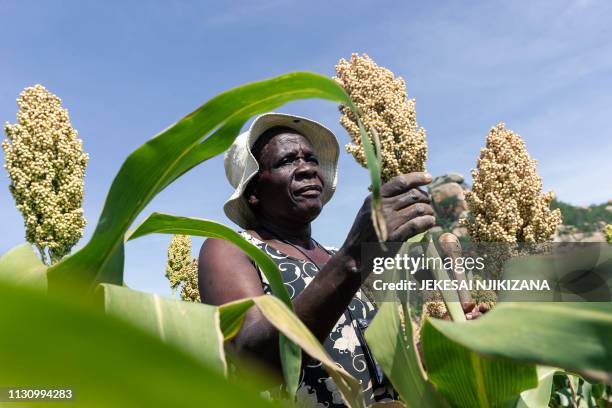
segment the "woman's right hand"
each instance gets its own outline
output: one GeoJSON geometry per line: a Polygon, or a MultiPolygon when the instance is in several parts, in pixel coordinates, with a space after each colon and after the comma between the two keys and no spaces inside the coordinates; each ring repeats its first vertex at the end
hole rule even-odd
{"type": "MultiPolygon", "coordinates": [[[[403,242],[415,235],[429,229],[435,225],[434,211],[431,205],[431,200],[428,194],[419,188],[430,183],[432,179],[431,174],[420,172],[398,175],[381,186],[382,211],[388,232],[387,242],[403,242]]],[[[355,258],[358,264],[361,253],[361,244],[379,242],[372,222],[371,193],[365,200],[356,217],[352,227],[342,247],[343,251],[355,258]]]]}

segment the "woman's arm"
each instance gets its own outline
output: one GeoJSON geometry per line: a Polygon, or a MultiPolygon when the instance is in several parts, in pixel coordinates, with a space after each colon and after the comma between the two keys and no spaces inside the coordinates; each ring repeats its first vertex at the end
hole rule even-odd
{"type": "MultiPolygon", "coordinates": [[[[361,274],[353,269],[355,264],[352,258],[339,253],[334,256],[301,293],[293,299],[295,313],[321,342],[328,335],[346,308],[361,284],[361,274]]],[[[199,257],[199,285],[202,302],[218,305],[239,299],[264,295],[261,280],[257,271],[245,253],[230,242],[219,239],[208,238],[203,245],[199,257]]],[[[280,370],[278,343],[278,333],[257,308],[253,307],[248,311],[242,328],[232,342],[239,352],[249,355],[269,365],[276,370],[280,370]]]]}
{"type": "MultiPolygon", "coordinates": [[[[371,221],[371,204],[368,196],[359,212],[343,246],[328,262],[308,285],[293,301],[296,314],[321,342],[328,335],[348,305],[368,273],[361,266],[361,243],[377,241],[371,221]]],[[[257,271],[248,258],[239,248],[223,240],[210,238],[204,244],[200,252],[199,263],[199,285],[202,302],[218,305],[243,298],[258,296],[263,294],[262,284],[257,271]]],[[[431,182],[431,176],[420,172],[399,176],[385,184],[381,190],[383,210],[389,233],[389,241],[403,241],[416,234],[431,228],[435,223],[429,197],[417,187],[431,182]]],[[[240,352],[250,354],[279,370],[278,332],[255,307],[247,313],[243,327],[234,340],[234,344],[240,352]]]]}

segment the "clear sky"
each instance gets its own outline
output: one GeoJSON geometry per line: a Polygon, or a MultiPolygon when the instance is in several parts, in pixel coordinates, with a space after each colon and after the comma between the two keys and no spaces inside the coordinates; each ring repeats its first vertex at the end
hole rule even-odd
{"type": "MultiPolygon", "coordinates": [[[[366,52],[378,63],[406,79],[409,96],[416,98],[417,120],[426,130],[429,147],[428,170],[435,175],[453,171],[469,176],[490,127],[501,121],[524,138],[547,190],[553,189],[561,200],[582,206],[612,200],[612,24],[612,1],[441,1],[437,2],[397,1],[201,1],[56,1],[0,0],[0,120],[15,123],[16,98],[24,87],[40,83],[62,99],[90,157],[86,178],[84,208],[89,223],[80,246],[89,239],[98,219],[109,186],[120,165],[132,150],[216,94],[238,85],[301,69],[332,76],[338,58],[349,58],[352,52],[366,52]]],[[[202,164],[166,189],[146,208],[139,219],[154,211],[213,219],[230,224],[220,208],[231,192],[219,157],[202,164]]],[[[368,189],[367,173],[345,152],[341,154],[338,191],[314,225],[314,235],[320,242],[340,246],[368,189]]],[[[133,288],[167,295],[171,293],[163,276],[169,235],[155,235],[127,244],[125,281],[133,288]]],[[[0,183],[0,254],[24,241],[23,222],[7,189],[6,172],[0,183]]],[[[288,104],[278,111],[309,116],[331,127],[344,145],[349,138],[338,122],[338,113],[334,103],[312,100],[288,104]]],[[[203,239],[194,239],[194,256],[203,239]]]]}

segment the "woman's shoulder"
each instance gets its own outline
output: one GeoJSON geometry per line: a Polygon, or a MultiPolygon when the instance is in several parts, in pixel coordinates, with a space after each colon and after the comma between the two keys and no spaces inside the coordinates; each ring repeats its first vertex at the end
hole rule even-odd
{"type": "Polygon", "coordinates": [[[242,260],[242,258],[248,259],[247,258],[246,254],[237,246],[230,241],[220,238],[208,237],[203,243],[200,249],[199,256],[200,261],[220,258],[225,260],[232,259],[242,260]]]}

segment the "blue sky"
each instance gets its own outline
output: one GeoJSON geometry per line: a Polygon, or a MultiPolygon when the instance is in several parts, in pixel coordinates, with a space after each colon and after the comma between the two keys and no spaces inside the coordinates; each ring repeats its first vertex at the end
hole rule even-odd
{"type": "MultiPolygon", "coordinates": [[[[409,96],[416,98],[417,119],[427,131],[429,150],[428,169],[434,176],[454,170],[469,176],[490,127],[501,121],[523,137],[547,188],[555,191],[559,199],[583,206],[612,199],[612,91],[612,3],[605,1],[444,1],[434,2],[292,1],[159,2],[35,1],[0,1],[3,22],[0,27],[0,120],[14,123],[16,111],[15,98],[24,87],[40,83],[62,98],[91,158],[87,170],[84,208],[89,223],[80,246],[90,239],[113,176],[131,151],[217,93],[238,85],[296,70],[306,70],[331,75],[337,60],[354,52],[366,52],[378,63],[406,79],[409,96]]],[[[138,220],[153,211],[213,219],[230,224],[220,208],[231,192],[218,157],[191,171],[155,198],[138,220]]],[[[314,236],[321,242],[340,246],[368,189],[367,173],[345,152],[341,155],[338,191],[314,225],[314,236]]],[[[169,236],[157,234],[127,244],[125,281],[133,288],[170,295],[163,273],[169,236]]],[[[0,184],[0,211],[1,215],[0,254],[24,241],[22,220],[7,189],[8,181],[4,175],[0,184]]],[[[309,116],[331,127],[344,145],[349,137],[339,125],[337,108],[330,102],[311,100],[287,104],[280,111],[309,116]]],[[[195,239],[193,251],[195,256],[203,239],[195,239]]]]}

